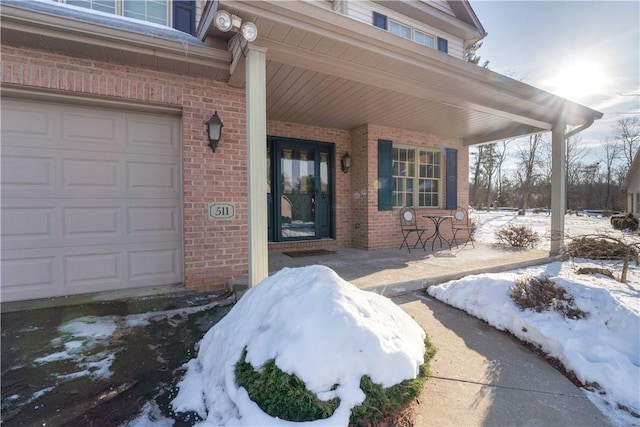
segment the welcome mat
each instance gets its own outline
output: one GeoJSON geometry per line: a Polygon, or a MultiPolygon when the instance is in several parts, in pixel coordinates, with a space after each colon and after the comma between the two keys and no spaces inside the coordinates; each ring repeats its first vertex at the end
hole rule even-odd
{"type": "Polygon", "coordinates": [[[301,250],[297,251],[283,252],[283,254],[288,256],[292,258],[304,257],[309,256],[313,256],[324,255],[335,254],[335,252],[333,251],[322,249],[316,249],[314,250],[301,250]]]}

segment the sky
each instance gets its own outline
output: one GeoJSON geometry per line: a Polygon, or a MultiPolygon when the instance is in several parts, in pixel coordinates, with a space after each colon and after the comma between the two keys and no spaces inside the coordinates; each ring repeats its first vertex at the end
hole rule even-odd
{"type": "Polygon", "coordinates": [[[612,128],[617,119],[626,114],[640,114],[640,1],[515,1],[471,0],[471,5],[488,34],[478,52],[482,62],[488,59],[490,69],[543,90],[553,93],[604,113],[603,118],[581,133],[582,143],[589,147],[596,147],[610,136],[612,128]]]}

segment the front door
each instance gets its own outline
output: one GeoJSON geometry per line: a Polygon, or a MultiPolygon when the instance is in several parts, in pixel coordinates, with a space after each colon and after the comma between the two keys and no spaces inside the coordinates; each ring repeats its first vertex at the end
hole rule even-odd
{"type": "Polygon", "coordinates": [[[333,202],[331,177],[333,173],[331,168],[333,149],[331,144],[272,137],[268,138],[268,197],[269,219],[269,241],[307,240],[332,237],[332,210],[333,202]]]}

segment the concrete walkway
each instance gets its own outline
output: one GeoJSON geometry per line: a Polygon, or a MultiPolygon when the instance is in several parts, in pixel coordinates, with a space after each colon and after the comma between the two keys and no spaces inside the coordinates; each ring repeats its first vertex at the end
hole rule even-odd
{"type": "Polygon", "coordinates": [[[428,334],[438,351],[431,362],[431,376],[426,382],[415,409],[415,425],[420,427],[437,426],[559,426],[605,426],[612,425],[577,387],[545,361],[538,357],[514,338],[493,328],[484,322],[421,293],[397,297],[392,299],[418,322],[428,334]]]}

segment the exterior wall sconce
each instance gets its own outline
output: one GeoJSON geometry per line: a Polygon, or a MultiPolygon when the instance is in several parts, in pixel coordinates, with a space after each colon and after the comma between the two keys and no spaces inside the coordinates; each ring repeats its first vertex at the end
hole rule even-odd
{"type": "Polygon", "coordinates": [[[341,163],[341,168],[344,173],[347,173],[351,166],[351,157],[347,151],[343,157],[342,156],[341,163]]]}
{"type": "Polygon", "coordinates": [[[209,141],[209,145],[214,153],[220,138],[223,125],[216,111],[206,123],[207,128],[207,132],[209,141]]]}
{"type": "Polygon", "coordinates": [[[243,23],[241,18],[224,10],[218,10],[215,15],[214,20],[214,24],[216,28],[223,32],[233,31],[241,34],[244,39],[248,42],[252,42],[256,39],[258,34],[256,25],[251,22],[245,22],[243,23]]]}

